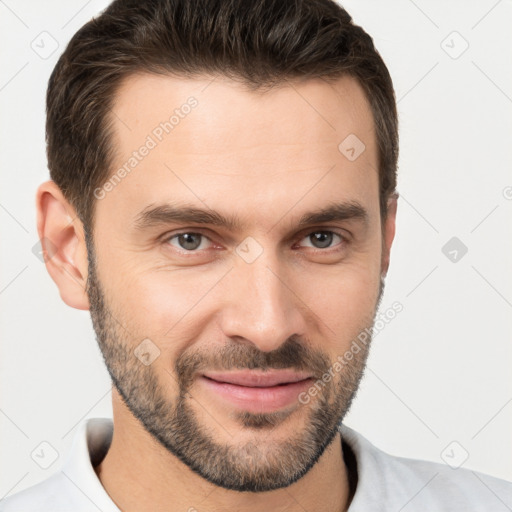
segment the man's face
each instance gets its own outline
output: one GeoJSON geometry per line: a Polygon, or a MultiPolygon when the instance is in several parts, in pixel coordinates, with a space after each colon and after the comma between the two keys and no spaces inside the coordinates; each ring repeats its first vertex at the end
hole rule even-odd
{"type": "Polygon", "coordinates": [[[130,77],[119,90],[113,109],[114,172],[124,166],[125,170],[97,193],[93,246],[89,244],[89,298],[92,319],[109,372],[128,409],[163,446],[203,477],[216,485],[237,490],[264,491],[288,486],[305,474],[331,443],[357,389],[366,361],[367,345],[339,368],[335,365],[361,331],[372,326],[380,296],[383,241],[379,205],[377,148],[371,111],[360,87],[349,77],[330,85],[319,80],[288,84],[264,93],[250,92],[226,79],[198,80],[140,75],[130,77]],[[225,382],[252,376],[277,379],[242,386],[225,382]],[[203,220],[176,216],[186,208],[206,211],[203,220]],[[312,219],[306,216],[329,209],[337,215],[312,219]],[[232,225],[214,222],[219,216],[232,220],[232,225]]]}

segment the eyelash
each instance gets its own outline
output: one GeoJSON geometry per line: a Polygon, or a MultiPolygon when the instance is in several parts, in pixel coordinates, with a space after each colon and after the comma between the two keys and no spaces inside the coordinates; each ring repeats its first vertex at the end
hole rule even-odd
{"type": "MultiPolygon", "coordinates": [[[[318,233],[326,233],[336,235],[342,240],[333,246],[325,248],[321,248],[307,247],[315,252],[328,253],[332,251],[340,250],[340,248],[336,249],[339,246],[346,246],[349,242],[349,238],[338,231],[327,229],[316,229],[307,233],[299,238],[298,241],[301,241],[313,234],[318,233]]],[[[171,245],[169,241],[185,234],[198,235],[209,240],[210,242],[215,243],[206,235],[198,231],[187,230],[169,235],[164,235],[162,243],[171,245]]],[[[208,249],[200,249],[188,250],[174,246],[172,247],[183,254],[188,254],[192,255],[199,254],[208,249]]]]}

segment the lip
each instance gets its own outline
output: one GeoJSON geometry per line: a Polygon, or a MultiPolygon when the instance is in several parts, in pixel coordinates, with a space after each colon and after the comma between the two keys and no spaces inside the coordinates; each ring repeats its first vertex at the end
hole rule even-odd
{"type": "Polygon", "coordinates": [[[294,371],[258,372],[252,370],[248,371],[219,373],[221,372],[209,372],[201,376],[199,380],[206,390],[222,400],[227,401],[238,408],[249,412],[258,413],[271,412],[289,406],[297,404],[300,393],[308,389],[313,381],[312,375],[305,373],[298,373],[294,371]]]}
{"type": "Polygon", "coordinates": [[[312,377],[311,373],[303,372],[299,372],[292,370],[286,370],[268,371],[264,372],[255,370],[240,370],[242,371],[219,372],[207,372],[202,375],[218,382],[226,383],[248,387],[260,387],[260,388],[276,386],[282,384],[288,384],[298,382],[312,377]]]}

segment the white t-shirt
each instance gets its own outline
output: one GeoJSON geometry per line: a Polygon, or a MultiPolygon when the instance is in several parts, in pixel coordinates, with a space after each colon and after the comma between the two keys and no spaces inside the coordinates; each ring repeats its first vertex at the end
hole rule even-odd
{"type": "MultiPolygon", "coordinates": [[[[451,512],[457,511],[508,512],[512,511],[512,483],[462,468],[453,469],[447,465],[392,456],[378,449],[357,432],[343,425],[340,429],[345,446],[343,451],[354,454],[357,468],[357,486],[348,512],[400,511],[451,512]]],[[[93,468],[103,459],[111,443],[113,428],[112,419],[95,418],[83,421],[75,435],[72,447],[60,471],[38,484],[0,501],[0,512],[120,512],[103,487],[93,468]]]]}

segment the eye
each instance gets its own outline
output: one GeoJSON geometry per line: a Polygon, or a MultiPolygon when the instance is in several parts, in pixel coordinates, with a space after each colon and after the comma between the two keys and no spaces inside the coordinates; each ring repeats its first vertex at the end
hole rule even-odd
{"type": "MultiPolygon", "coordinates": [[[[170,236],[166,238],[165,242],[182,251],[191,252],[197,252],[209,248],[212,242],[203,233],[189,232],[182,232],[170,236]]],[[[300,244],[298,245],[309,247],[316,249],[328,249],[339,245],[343,245],[346,240],[342,235],[328,230],[321,230],[310,233],[302,239],[310,244],[300,244]]]]}
{"type": "Polygon", "coordinates": [[[334,245],[339,245],[345,241],[345,238],[338,234],[332,231],[318,231],[311,233],[302,240],[310,241],[312,245],[308,246],[318,249],[323,249],[332,247],[333,242],[336,238],[341,241],[334,245]]]}
{"type": "Polygon", "coordinates": [[[209,240],[206,236],[200,233],[185,232],[183,233],[179,233],[169,237],[167,240],[168,243],[179,249],[191,252],[191,251],[195,251],[198,249],[205,249],[205,241],[209,240]]]}

